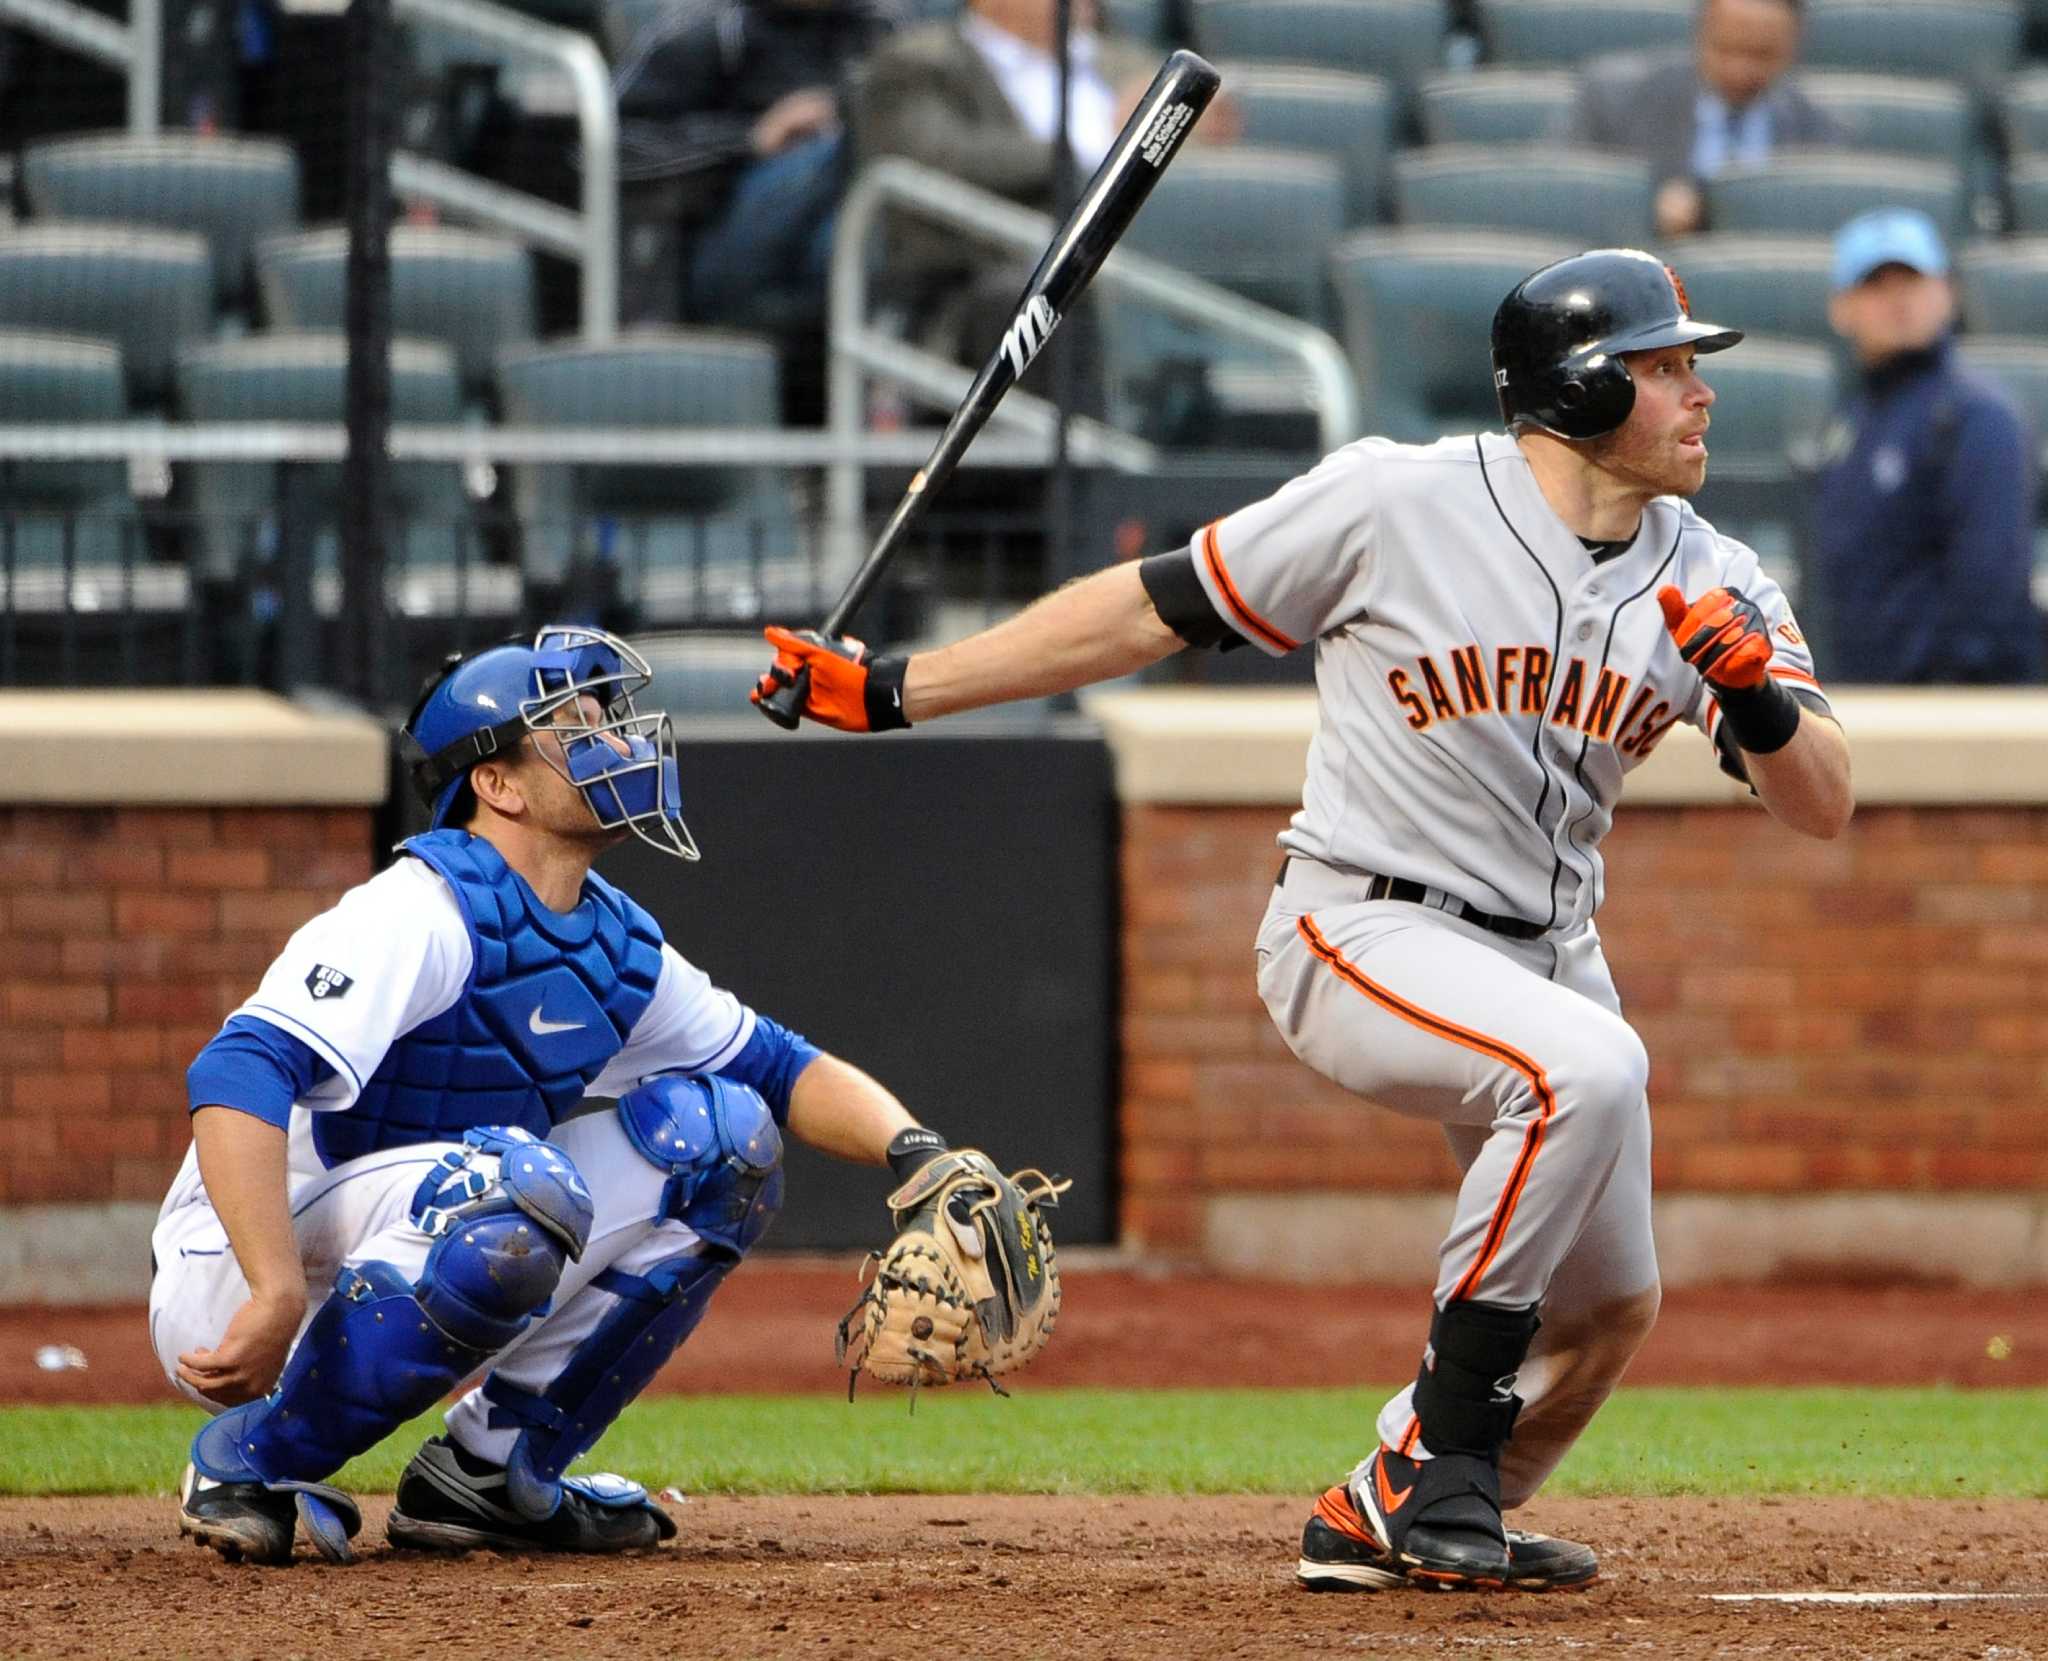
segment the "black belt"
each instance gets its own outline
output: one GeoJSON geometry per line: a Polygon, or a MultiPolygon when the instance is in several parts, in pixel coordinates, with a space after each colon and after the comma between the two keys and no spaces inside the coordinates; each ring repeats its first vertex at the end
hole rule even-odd
{"type": "MultiPolygon", "coordinates": [[[[1427,897],[1431,891],[1428,886],[1409,879],[1368,872],[1352,873],[1364,886],[1364,901],[1390,900],[1408,903],[1425,904],[1492,932],[1518,940],[1534,940],[1546,934],[1549,927],[1521,919],[1487,913],[1452,896],[1444,895],[1442,905],[1432,904],[1427,897]]],[[[1283,858],[1275,886],[1284,886],[1290,858],[1283,858]]]]}

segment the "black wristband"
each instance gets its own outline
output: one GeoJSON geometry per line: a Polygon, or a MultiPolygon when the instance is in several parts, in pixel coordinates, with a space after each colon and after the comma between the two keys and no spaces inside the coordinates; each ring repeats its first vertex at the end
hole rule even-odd
{"type": "Polygon", "coordinates": [[[868,660],[865,705],[870,731],[879,732],[904,729],[911,726],[903,711],[903,684],[908,661],[907,656],[875,656],[868,660]]]}
{"type": "Polygon", "coordinates": [[[1714,689],[1721,707],[1723,727],[1739,748],[1749,754],[1766,755],[1783,748],[1792,739],[1801,719],[1800,705],[1784,687],[1767,676],[1763,683],[1752,688],[1714,689]]]}
{"type": "Polygon", "coordinates": [[[947,1140],[938,1133],[922,1126],[911,1126],[897,1133],[888,1146],[885,1156],[899,1185],[908,1181],[933,1159],[949,1150],[947,1140]]]}

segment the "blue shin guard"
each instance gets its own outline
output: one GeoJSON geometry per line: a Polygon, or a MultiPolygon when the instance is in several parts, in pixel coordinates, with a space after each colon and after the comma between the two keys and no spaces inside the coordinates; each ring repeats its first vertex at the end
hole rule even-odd
{"type": "MultiPolygon", "coordinates": [[[[300,1339],[276,1388],[266,1398],[228,1410],[201,1428],[191,1448],[198,1473],[219,1482],[256,1482],[275,1489],[316,1483],[439,1399],[452,1385],[518,1336],[553,1294],[567,1256],[580,1254],[591,1224],[588,1197],[567,1158],[549,1145],[528,1141],[525,1155],[546,1168],[545,1191],[537,1201],[514,1171],[498,1169],[478,1184],[476,1171],[463,1171],[468,1190],[435,1195],[448,1203],[413,1208],[436,1238],[416,1284],[388,1262],[373,1261],[340,1270],[334,1289],[300,1339]],[[563,1205],[563,1196],[579,1194],[583,1203],[563,1205]]],[[[306,1518],[316,1535],[325,1518],[306,1518]]]]}
{"type": "Polygon", "coordinates": [[[607,1269],[590,1283],[618,1300],[545,1390],[536,1393],[493,1374],[483,1386],[493,1428],[521,1427],[507,1466],[507,1497],[520,1512],[537,1519],[549,1517],[560,1503],[564,1471],[595,1442],[696,1327],[719,1284],[764,1232],[781,1206],[781,1137],[763,1100],[749,1088],[720,1078],[671,1076],[655,1080],[621,1099],[617,1108],[630,1140],[645,1159],[669,1172],[661,1213],[696,1232],[698,1244],[638,1276],[607,1269]]]}

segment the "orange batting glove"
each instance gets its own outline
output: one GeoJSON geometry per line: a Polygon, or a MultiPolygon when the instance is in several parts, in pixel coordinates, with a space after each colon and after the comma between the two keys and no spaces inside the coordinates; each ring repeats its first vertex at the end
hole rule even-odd
{"type": "Polygon", "coordinates": [[[760,678],[749,698],[757,704],[808,671],[801,715],[844,732],[876,732],[908,727],[902,706],[902,686],[907,657],[873,655],[864,644],[847,636],[830,641],[815,630],[794,631],[772,625],[764,630],[765,638],[777,648],[774,663],[760,678]]]}
{"type": "Polygon", "coordinates": [[[1720,707],[1723,737],[1751,755],[1767,755],[1780,749],[1793,738],[1801,718],[1798,702],[1767,673],[1772,656],[1768,622],[1758,607],[1738,590],[1717,586],[1689,604],[1678,587],[1666,585],[1657,595],[1667,625],[1684,660],[1701,674],[1720,707]]]}
{"type": "Polygon", "coordinates": [[[1685,661],[1699,672],[1716,692],[1762,686],[1772,654],[1768,622],[1758,607],[1738,590],[1724,587],[1709,590],[1689,605],[1677,587],[1667,585],[1659,590],[1658,599],[1663,615],[1685,661]]]}

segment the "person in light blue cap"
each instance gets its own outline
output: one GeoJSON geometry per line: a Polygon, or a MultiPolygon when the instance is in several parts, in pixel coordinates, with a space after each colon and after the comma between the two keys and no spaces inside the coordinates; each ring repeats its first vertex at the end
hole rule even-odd
{"type": "Polygon", "coordinates": [[[1854,217],[1836,233],[1829,321],[1854,352],[1859,379],[1829,432],[1814,505],[1812,620],[1822,626],[1825,666],[1835,682],[1910,684],[2035,682],[2043,677],[2042,627],[2029,595],[2037,498],[2036,439],[2014,401],[1996,382],[1959,362],[1954,341],[1956,306],[1948,252],[1932,220],[1914,209],[1880,208],[1854,217]]]}

